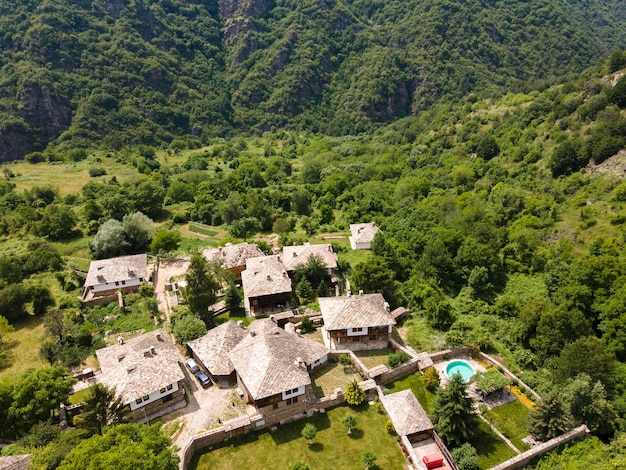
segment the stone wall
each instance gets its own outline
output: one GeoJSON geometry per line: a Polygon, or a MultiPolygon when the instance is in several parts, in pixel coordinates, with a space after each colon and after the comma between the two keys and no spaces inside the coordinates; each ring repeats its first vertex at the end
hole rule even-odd
{"type": "Polygon", "coordinates": [[[391,382],[397,379],[416,372],[419,371],[419,360],[416,358],[414,358],[376,377],[377,382],[383,385],[391,382]]]}
{"type": "Polygon", "coordinates": [[[572,440],[586,436],[589,432],[588,426],[583,425],[564,434],[546,442],[538,445],[529,450],[524,452],[509,460],[489,469],[490,470],[512,470],[524,467],[532,460],[543,455],[556,448],[572,440]]]}

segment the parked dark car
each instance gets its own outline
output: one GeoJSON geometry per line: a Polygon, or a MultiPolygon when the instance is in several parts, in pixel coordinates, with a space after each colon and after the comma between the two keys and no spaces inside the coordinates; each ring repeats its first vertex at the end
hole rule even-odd
{"type": "Polygon", "coordinates": [[[211,385],[211,381],[205,372],[201,370],[198,370],[194,375],[205,389],[207,386],[211,385]]]}

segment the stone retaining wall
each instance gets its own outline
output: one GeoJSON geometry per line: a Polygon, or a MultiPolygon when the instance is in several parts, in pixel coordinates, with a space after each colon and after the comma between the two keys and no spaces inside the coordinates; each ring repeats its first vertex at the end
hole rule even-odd
{"type": "Polygon", "coordinates": [[[543,455],[556,448],[572,440],[586,436],[590,432],[586,425],[582,425],[562,435],[536,446],[529,450],[524,452],[509,460],[489,469],[490,470],[512,470],[524,467],[532,460],[543,455]]]}

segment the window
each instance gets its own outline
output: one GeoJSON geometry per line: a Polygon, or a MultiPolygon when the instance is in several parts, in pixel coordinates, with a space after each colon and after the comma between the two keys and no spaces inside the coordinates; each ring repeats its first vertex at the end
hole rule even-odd
{"type": "Polygon", "coordinates": [[[294,388],[294,389],[286,391],[285,394],[286,395],[290,395],[298,392],[299,388],[294,388]]]}
{"type": "Polygon", "coordinates": [[[363,330],[363,328],[353,328],[352,331],[355,332],[362,332],[363,330]]]}
{"type": "Polygon", "coordinates": [[[160,389],[160,393],[162,394],[166,392],[166,388],[164,387],[160,389]]]}
{"type": "Polygon", "coordinates": [[[360,338],[361,337],[357,336],[352,338],[352,342],[360,342],[360,338]]]}
{"type": "Polygon", "coordinates": [[[298,401],[298,397],[293,397],[286,400],[287,405],[291,405],[297,403],[298,401]]]}
{"type": "Polygon", "coordinates": [[[124,285],[127,283],[125,281],[121,281],[121,284],[124,285]]]}
{"type": "Polygon", "coordinates": [[[278,409],[278,405],[279,407],[278,403],[273,403],[275,404],[272,404],[273,409],[278,409]]]}
{"type": "Polygon", "coordinates": [[[162,403],[165,403],[173,399],[173,395],[172,394],[162,397],[162,403]]]}
{"type": "Polygon", "coordinates": [[[369,336],[369,340],[373,341],[377,340],[377,336],[369,336]]]}
{"type": "Polygon", "coordinates": [[[117,282],[116,280],[115,285],[118,286],[119,284],[118,280],[117,282]]]}
{"type": "Polygon", "coordinates": [[[141,402],[143,401],[142,398],[138,398],[136,401],[137,404],[143,403],[141,402]]]}
{"type": "Polygon", "coordinates": [[[148,401],[150,399],[149,395],[147,395],[143,397],[143,399],[144,401],[148,401]]]}
{"type": "Polygon", "coordinates": [[[167,386],[167,390],[171,390],[173,389],[173,385],[171,384],[167,386]]]}

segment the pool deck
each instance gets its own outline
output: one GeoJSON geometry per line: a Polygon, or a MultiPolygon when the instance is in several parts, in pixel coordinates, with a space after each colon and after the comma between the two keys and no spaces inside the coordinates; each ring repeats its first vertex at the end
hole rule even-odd
{"type": "Polygon", "coordinates": [[[446,369],[451,362],[460,361],[466,362],[471,365],[475,373],[480,372],[486,372],[486,370],[483,366],[473,359],[468,356],[470,355],[464,355],[446,360],[435,362],[434,366],[438,372],[441,380],[440,385],[442,387],[446,385],[449,379],[446,373],[446,369]]]}

